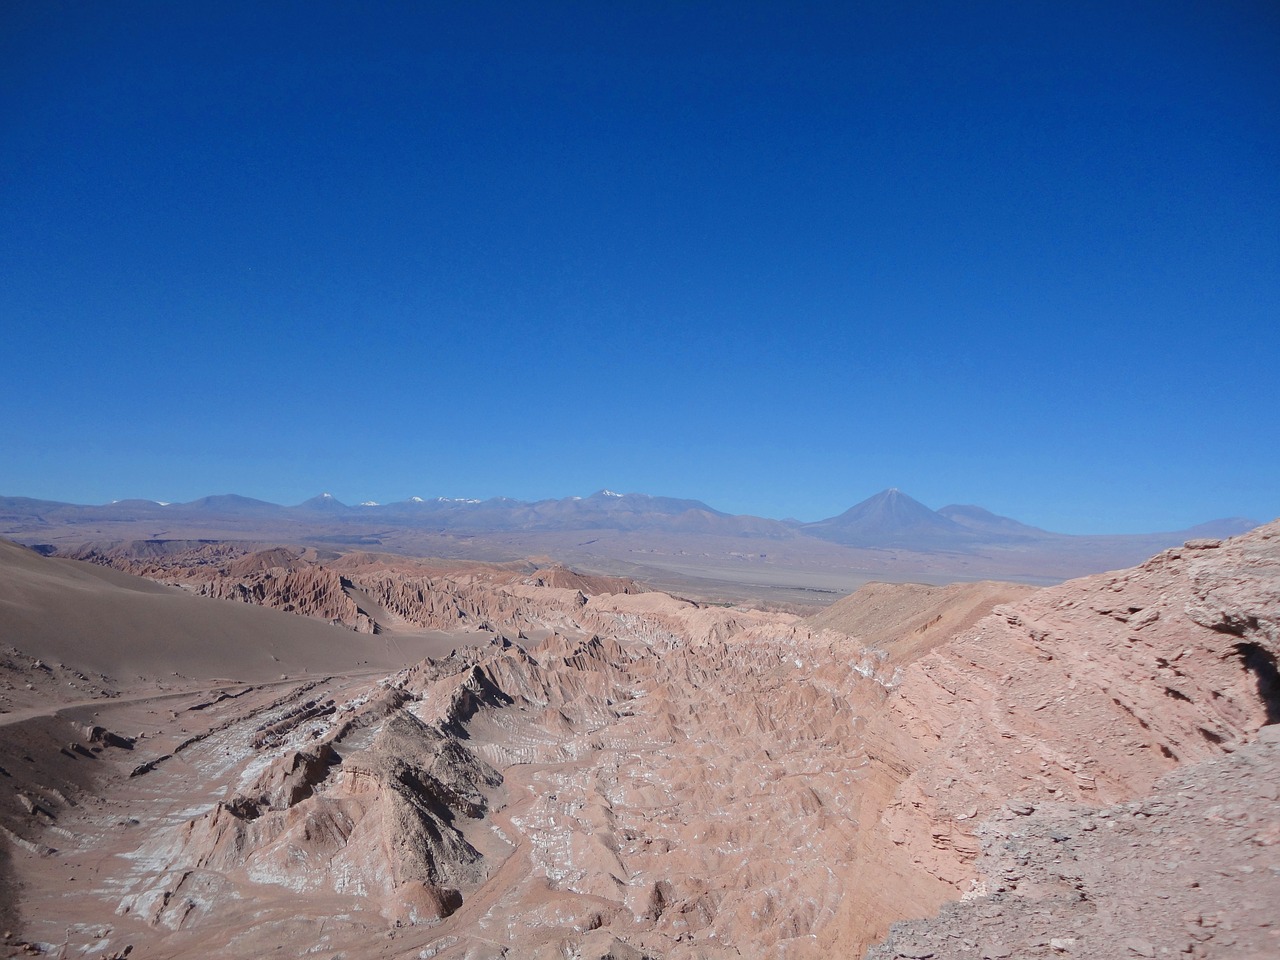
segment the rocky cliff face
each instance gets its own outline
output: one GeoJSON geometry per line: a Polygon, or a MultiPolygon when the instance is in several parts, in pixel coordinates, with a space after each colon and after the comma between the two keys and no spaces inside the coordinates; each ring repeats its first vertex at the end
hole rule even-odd
{"type": "Polygon", "coordinates": [[[320,619],[364,633],[377,633],[378,625],[344,590],[343,578],[318,564],[292,568],[271,567],[236,576],[184,580],[183,584],[199,595],[256,604],[320,619]]]}
{"type": "Polygon", "coordinates": [[[979,960],[1044,957],[1119,960],[1160,957],[1265,960],[1280,954],[1280,938],[1270,906],[1280,902],[1280,799],[1280,726],[1264,727],[1258,741],[1215,759],[1179,768],[1136,801],[1102,806],[1059,802],[1038,808],[1022,800],[1006,804],[980,826],[975,896],[945,905],[937,917],[895,925],[890,937],[867,954],[868,960],[933,957],[970,957],[979,960]]]}
{"type": "Polygon", "coordinates": [[[1204,761],[1239,748],[1280,717],[1276,667],[1280,646],[1280,524],[1273,523],[1232,541],[1193,541],[1127,571],[1070,582],[1009,605],[902,669],[892,694],[867,725],[864,742],[872,763],[857,861],[879,868],[846,905],[846,922],[858,947],[880,932],[895,909],[921,914],[958,895],[978,892],[979,823],[1009,800],[1028,807],[1059,803],[1112,804],[1139,797],[1180,764],[1204,761]]]}
{"type": "Polygon", "coordinates": [[[255,551],[235,542],[168,541],[136,541],[112,545],[89,544],[68,553],[71,558],[100,564],[160,582],[183,587],[198,595],[255,604],[323,620],[364,633],[376,633],[377,625],[345,591],[341,575],[317,562],[315,552],[278,547],[255,551]]]}
{"type": "Polygon", "coordinates": [[[541,568],[459,562],[451,564],[358,553],[320,557],[315,550],[278,547],[258,550],[233,542],[171,541],[136,541],[119,544],[88,544],[67,554],[71,557],[108,566],[163,583],[180,586],[199,595],[255,604],[319,619],[363,633],[379,633],[387,629],[448,630],[466,627],[519,630],[534,628],[555,617],[553,611],[582,595],[642,593],[645,588],[626,578],[584,575],[560,566],[541,568]]]}

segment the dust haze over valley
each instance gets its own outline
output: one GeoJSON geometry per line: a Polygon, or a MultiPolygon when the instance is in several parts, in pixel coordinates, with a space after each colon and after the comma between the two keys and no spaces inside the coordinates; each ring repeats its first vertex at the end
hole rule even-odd
{"type": "Polygon", "coordinates": [[[1274,2],[1051,4],[518,3],[70,3],[0,3],[0,321],[6,349],[0,401],[0,956],[88,960],[298,957],[346,960],[1271,960],[1280,955],[1280,273],[1280,17],[1274,2]]]}

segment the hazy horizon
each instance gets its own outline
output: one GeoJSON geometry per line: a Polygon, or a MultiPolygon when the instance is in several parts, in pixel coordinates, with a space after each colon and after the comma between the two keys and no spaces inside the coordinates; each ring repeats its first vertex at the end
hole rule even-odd
{"type": "MultiPolygon", "coordinates": [[[[917,501],[909,491],[894,487],[866,494],[830,515],[802,517],[791,514],[768,515],[729,510],[695,495],[674,495],[656,491],[618,491],[603,487],[587,493],[534,498],[525,498],[499,494],[484,498],[438,494],[395,496],[381,501],[368,498],[348,499],[325,489],[296,500],[281,500],[240,491],[225,491],[171,499],[156,499],[141,497],[121,497],[95,502],[61,501],[82,506],[106,506],[121,502],[142,501],[164,506],[182,505],[213,497],[242,497],[286,508],[301,506],[317,498],[330,497],[347,507],[388,506],[410,502],[416,499],[428,501],[439,500],[460,503],[481,503],[486,500],[506,499],[529,503],[566,500],[582,500],[599,495],[623,497],[634,495],[650,497],[696,501],[714,510],[731,515],[745,515],[774,520],[794,520],[807,523],[830,519],[857,505],[891,491],[900,492],[917,501]]],[[[1108,535],[1141,534],[1164,532],[1157,530],[1120,530],[1100,529],[1058,530],[1043,528],[1055,533],[1069,533],[1079,535],[1108,535]]],[[[1223,516],[1202,518],[1169,531],[1185,529],[1220,520],[1247,520],[1256,525],[1268,522],[1271,518],[1223,516]]],[[[955,500],[926,505],[935,511],[952,506],[974,506],[988,510],[998,516],[1007,516],[983,504],[965,504],[955,500]]],[[[1022,517],[1007,517],[1037,527],[1022,517]]],[[[26,496],[0,491],[0,496],[26,496]]],[[[54,499],[40,497],[30,499],[54,499]]]]}
{"type": "Polygon", "coordinates": [[[1022,5],[477,4],[458,6],[10,4],[0,11],[0,196],[9,226],[0,240],[0,313],[11,349],[1,386],[0,493],[87,504],[132,497],[180,502],[227,491],[289,505],[327,489],[346,503],[440,496],[540,500],[609,489],[697,499],[728,513],[817,520],[895,485],[930,507],[970,503],[1045,529],[1072,533],[1173,531],[1225,516],[1268,520],[1280,513],[1280,11],[1269,2],[1022,5]]]}

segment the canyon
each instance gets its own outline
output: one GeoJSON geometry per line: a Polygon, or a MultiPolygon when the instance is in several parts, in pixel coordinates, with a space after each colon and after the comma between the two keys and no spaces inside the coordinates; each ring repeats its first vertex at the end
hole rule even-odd
{"type": "Polygon", "coordinates": [[[11,801],[1,806],[0,914],[9,955],[119,956],[650,957],[1272,957],[1279,946],[1270,908],[1280,900],[1280,736],[1280,521],[1230,539],[1192,538],[1131,567],[1048,586],[998,582],[868,583],[829,605],[674,593],[635,578],[530,559],[419,558],[349,545],[197,538],[61,540],[53,557],[0,541],[0,778],[11,801]]]}

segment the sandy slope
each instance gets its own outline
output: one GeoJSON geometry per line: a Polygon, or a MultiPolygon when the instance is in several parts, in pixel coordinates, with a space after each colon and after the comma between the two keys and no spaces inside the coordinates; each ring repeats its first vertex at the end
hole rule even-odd
{"type": "MultiPolygon", "coordinates": [[[[254,682],[278,679],[282,675],[335,673],[370,667],[389,671],[430,654],[447,653],[458,639],[429,631],[389,636],[360,635],[313,620],[251,606],[192,596],[185,591],[95,565],[40,556],[13,543],[0,540],[0,642],[26,657],[7,669],[22,675],[6,677],[0,665],[0,679],[13,689],[0,689],[0,708],[12,709],[24,702],[28,667],[36,658],[55,669],[60,663],[119,692],[156,678],[224,678],[254,682]]],[[[80,687],[90,681],[70,678],[78,686],[39,690],[40,696],[63,700],[84,699],[80,687]]]]}
{"type": "Polygon", "coordinates": [[[937,586],[911,583],[900,584],[870,583],[819,613],[808,618],[809,624],[818,629],[833,629],[859,637],[869,647],[886,651],[892,664],[898,665],[910,662],[937,644],[974,624],[1000,604],[1011,602],[1030,595],[1036,589],[1026,585],[988,581],[937,586]]]}
{"type": "MultiPolygon", "coordinates": [[[[46,557],[0,539],[0,779],[11,801],[0,806],[0,925],[9,930],[19,924],[13,857],[27,857],[23,896],[63,901],[72,891],[79,860],[59,860],[54,850],[65,845],[67,816],[110,804],[99,797],[104,782],[116,783],[113,803],[127,810],[142,796],[129,788],[130,772],[150,758],[185,769],[195,796],[224,788],[194,754],[229,721],[256,727],[277,702],[303,696],[319,684],[330,692],[350,683],[360,685],[428,655],[442,655],[476,640],[474,633],[418,630],[374,636],[255,606],[205,598],[98,565],[46,557]]],[[[91,817],[81,822],[82,839],[103,829],[114,838],[130,815],[106,822],[91,817]]]]}

